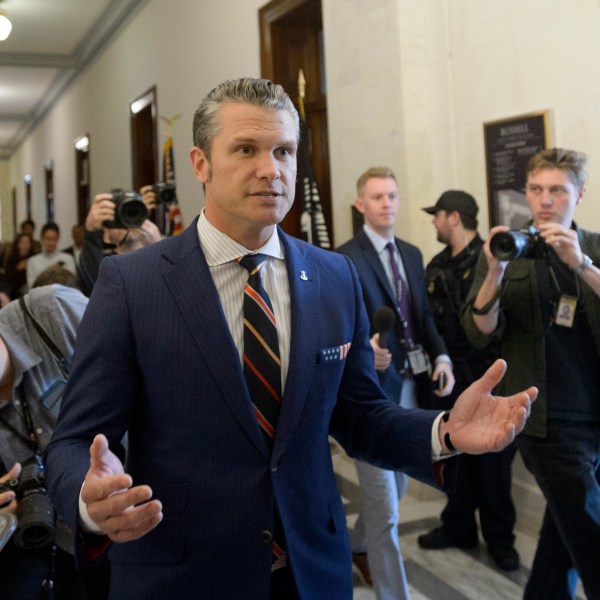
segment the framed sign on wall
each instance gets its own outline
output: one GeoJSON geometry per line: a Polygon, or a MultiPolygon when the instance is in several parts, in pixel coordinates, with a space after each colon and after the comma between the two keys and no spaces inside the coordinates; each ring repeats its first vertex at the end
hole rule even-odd
{"type": "Polygon", "coordinates": [[[541,149],[549,147],[549,111],[545,111],[484,123],[485,158],[490,222],[490,227],[502,224],[515,229],[520,227],[531,217],[525,194],[526,172],[528,162],[531,156],[541,149]]]}

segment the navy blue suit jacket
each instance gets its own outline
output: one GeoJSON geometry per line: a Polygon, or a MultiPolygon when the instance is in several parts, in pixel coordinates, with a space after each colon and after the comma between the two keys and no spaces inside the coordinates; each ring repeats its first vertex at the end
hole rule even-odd
{"type": "Polygon", "coordinates": [[[284,527],[291,567],[301,598],[352,598],[351,556],[345,516],[332,468],[328,435],[333,435],[352,456],[435,483],[430,456],[430,435],[435,413],[426,411],[407,412],[386,400],[375,375],[367,319],[356,272],[348,259],[281,234],[290,284],[292,321],[290,363],[273,451],[271,456],[255,419],[238,354],[222,312],[221,303],[199,244],[195,222],[184,233],[130,254],[105,259],[78,334],[77,347],[58,425],[47,452],[48,484],[59,511],[74,528],[78,528],[77,497],[89,465],[89,446],[95,434],[104,433],[113,444],[129,433],[126,469],[136,484],[149,484],[163,504],[164,521],[141,539],[111,546],[111,599],[267,599],[270,579],[271,549],[260,532],[272,529],[275,501],[284,527]],[[349,352],[338,360],[324,361],[321,351],[341,346],[351,342],[349,352]]]}
{"type": "MultiPolygon", "coordinates": [[[[426,288],[426,280],[421,251],[415,246],[395,237],[395,242],[401,257],[410,291],[416,342],[421,343],[432,361],[439,355],[448,353],[445,343],[438,331],[431,310],[426,288]]],[[[387,306],[396,312],[396,303],[395,296],[378,255],[367,234],[361,229],[353,238],[338,248],[338,251],[350,257],[357,271],[361,283],[368,316],[371,323],[371,336],[376,332],[373,326],[373,318],[376,310],[382,306],[387,306]]],[[[392,355],[392,365],[383,373],[379,373],[380,381],[388,397],[398,403],[403,379],[400,371],[404,366],[405,352],[400,343],[402,332],[401,322],[397,318],[393,330],[388,337],[388,347],[392,355]]],[[[431,387],[426,387],[419,395],[420,402],[427,403],[431,387]]],[[[424,381],[424,387],[429,385],[429,381],[424,381]]]]}

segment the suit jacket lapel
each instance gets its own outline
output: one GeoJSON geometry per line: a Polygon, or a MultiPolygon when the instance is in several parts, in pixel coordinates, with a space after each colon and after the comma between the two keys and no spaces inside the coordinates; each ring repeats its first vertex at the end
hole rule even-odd
{"type": "Polygon", "coordinates": [[[284,249],[290,289],[291,307],[291,337],[289,366],[273,450],[273,461],[277,459],[284,451],[291,438],[300,418],[303,409],[315,366],[316,359],[314,352],[318,327],[318,304],[320,281],[318,270],[307,254],[306,248],[286,236],[283,232],[279,231],[284,249]]]}
{"type": "Polygon", "coordinates": [[[225,401],[231,406],[232,411],[247,434],[262,454],[268,455],[268,449],[262,433],[252,410],[252,404],[245,381],[238,353],[230,333],[221,305],[220,299],[198,240],[196,221],[166,247],[164,248],[163,275],[174,302],[186,322],[207,365],[220,389],[225,401]]]}
{"type": "Polygon", "coordinates": [[[373,245],[364,231],[362,229],[357,236],[357,242],[363,250],[365,259],[369,264],[381,286],[387,295],[388,299],[392,306],[396,306],[397,301],[395,293],[392,289],[388,278],[382,264],[379,256],[373,245]]]}

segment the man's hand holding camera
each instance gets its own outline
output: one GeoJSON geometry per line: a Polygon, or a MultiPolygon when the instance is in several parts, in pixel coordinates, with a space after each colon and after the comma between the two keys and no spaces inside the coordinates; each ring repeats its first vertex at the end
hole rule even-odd
{"type": "MultiPolygon", "coordinates": [[[[148,213],[141,214],[135,227],[115,227],[114,225],[117,214],[117,203],[115,203],[115,194],[102,193],[96,195],[86,218],[85,227],[87,231],[103,230],[104,241],[115,246],[118,253],[131,251],[162,239],[160,231],[156,225],[148,219],[142,217],[148,213]],[[128,243],[123,249],[124,242],[128,243]]],[[[144,186],[141,190],[144,204],[147,210],[154,206],[156,199],[156,194],[153,186],[144,186]]]]}
{"type": "Polygon", "coordinates": [[[492,333],[497,327],[498,321],[499,296],[502,279],[508,262],[503,260],[499,260],[492,252],[490,243],[495,234],[509,232],[509,227],[501,225],[492,228],[482,250],[487,260],[487,273],[479,291],[472,305],[473,318],[479,330],[488,334],[492,333]]]}
{"type": "Polygon", "coordinates": [[[81,501],[85,504],[88,515],[95,524],[99,533],[103,533],[116,542],[126,542],[140,538],[159,524],[162,519],[162,503],[152,497],[152,489],[146,485],[133,486],[132,478],[125,473],[121,462],[109,449],[106,437],[100,434],[95,437],[90,449],[90,466],[81,493],[81,501]]]}
{"type": "Polygon", "coordinates": [[[583,254],[580,247],[576,231],[566,227],[558,223],[548,222],[538,224],[538,230],[547,245],[553,248],[560,260],[572,269],[576,268],[583,262],[583,254]]]}
{"type": "Polygon", "coordinates": [[[147,185],[140,188],[140,193],[143,201],[149,211],[153,210],[156,206],[158,200],[157,197],[154,185],[147,185]]]}
{"type": "MultiPolygon", "coordinates": [[[[17,502],[15,492],[11,490],[0,493],[0,511],[14,513],[17,507],[17,502]]],[[[0,477],[0,487],[5,483],[13,479],[18,478],[21,472],[21,466],[19,463],[15,463],[11,469],[4,476],[0,477]]]]}
{"type": "Polygon", "coordinates": [[[113,221],[115,216],[115,204],[112,200],[112,194],[108,193],[102,193],[95,196],[85,221],[85,229],[91,231],[102,230],[104,222],[113,221]]]}

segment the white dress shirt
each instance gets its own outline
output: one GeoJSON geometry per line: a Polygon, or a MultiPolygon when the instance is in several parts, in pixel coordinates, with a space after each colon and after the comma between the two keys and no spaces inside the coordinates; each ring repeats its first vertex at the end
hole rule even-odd
{"type": "Polygon", "coordinates": [[[275,316],[278,335],[283,394],[289,365],[291,326],[291,312],[289,283],[283,249],[276,228],[268,241],[256,251],[250,251],[210,224],[202,210],[197,226],[200,244],[219,295],[226,320],[238,351],[241,364],[243,360],[243,291],[248,278],[248,271],[235,260],[249,253],[259,253],[267,255],[267,261],[260,271],[263,285],[272,303],[275,316]]]}

